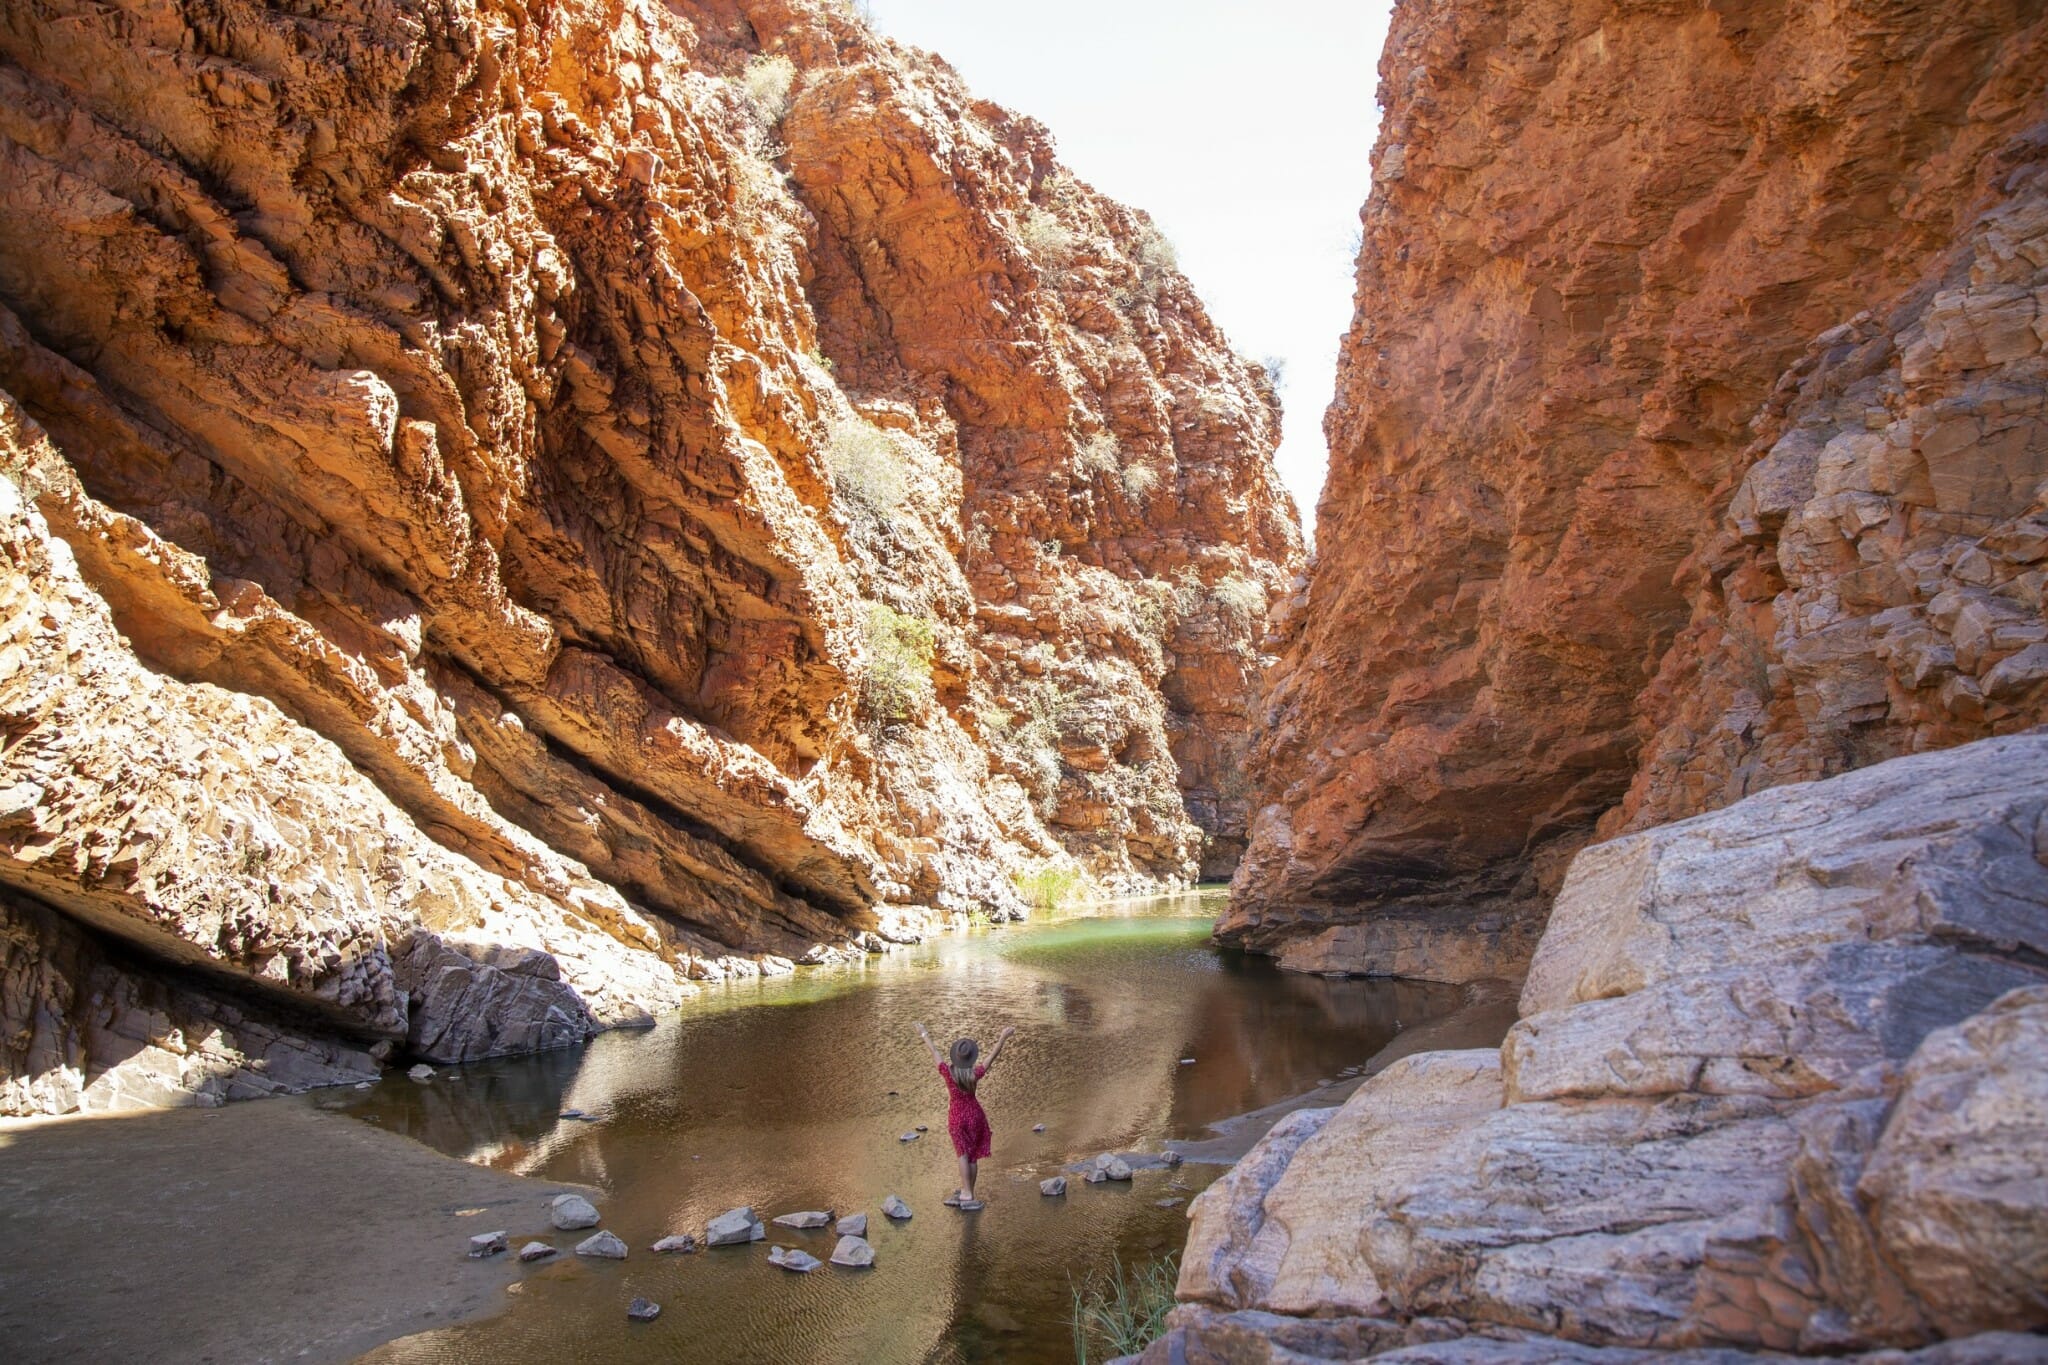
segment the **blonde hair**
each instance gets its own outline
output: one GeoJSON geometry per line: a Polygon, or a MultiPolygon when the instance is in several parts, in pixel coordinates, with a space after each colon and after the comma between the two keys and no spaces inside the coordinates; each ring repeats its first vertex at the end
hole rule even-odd
{"type": "Polygon", "coordinates": [[[950,1050],[950,1074],[956,1086],[966,1093],[973,1093],[976,1087],[975,1065],[978,1057],[978,1044],[974,1039],[963,1037],[953,1043],[950,1050]]]}

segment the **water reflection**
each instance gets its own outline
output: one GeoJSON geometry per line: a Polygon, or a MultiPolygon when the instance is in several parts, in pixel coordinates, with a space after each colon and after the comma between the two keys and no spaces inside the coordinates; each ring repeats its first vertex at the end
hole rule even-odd
{"type": "MultiPolygon", "coordinates": [[[[392,1080],[359,1098],[355,1112],[456,1155],[529,1175],[601,1186],[607,1225],[636,1249],[624,1265],[563,1260],[527,1275],[503,1317],[394,1344],[375,1360],[607,1359],[629,1349],[636,1358],[750,1361],[1056,1360],[1066,1355],[1069,1284],[1121,1255],[1129,1262],[1178,1248],[1186,1199],[1216,1175],[1212,1164],[1141,1173],[1131,1185],[1075,1186],[1065,1199],[1041,1199],[1033,1182],[1093,1153],[1187,1142],[1199,1156],[1218,1156],[1212,1124],[1343,1080],[1406,1028],[1452,1011],[1463,994],[1449,987],[1297,977],[1212,948],[1206,934],[1215,906],[1184,899],[946,940],[887,963],[720,989],[646,1035],[609,1035],[574,1053],[478,1066],[424,1085],[392,1080]],[[711,1215],[746,1202],[765,1216],[809,1207],[869,1212],[877,1267],[793,1277],[765,1266],[765,1246],[658,1260],[641,1250],[669,1230],[699,1230],[711,1215]],[[982,1093],[996,1133],[983,1173],[986,1212],[961,1216],[939,1205],[952,1180],[943,1091],[912,1029],[922,1019],[942,1041],[965,1031],[988,1041],[1005,1022],[1020,1029],[982,1093]],[[665,1304],[657,1324],[628,1327],[622,1308],[637,1293],[665,1304]],[[887,1193],[904,1195],[918,1215],[905,1225],[886,1225],[876,1206],[887,1193]],[[598,1116],[594,1123],[556,1117],[570,1107],[598,1116]],[[909,1144],[897,1138],[922,1123],[931,1131],[909,1144]]],[[[781,1241],[828,1255],[830,1234],[784,1232],[781,1241]]],[[[547,1232],[539,1211],[514,1237],[547,1232]]]]}

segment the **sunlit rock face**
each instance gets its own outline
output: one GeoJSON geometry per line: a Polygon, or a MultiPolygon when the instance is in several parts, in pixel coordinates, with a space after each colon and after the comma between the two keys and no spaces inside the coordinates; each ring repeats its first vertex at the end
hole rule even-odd
{"type": "Polygon", "coordinates": [[[883,41],[834,4],[357,5],[109,8],[58,1],[0,17],[0,421],[11,488],[0,883],[155,957],[185,963],[351,1036],[450,1059],[557,1044],[674,1004],[696,979],[869,950],[945,914],[1018,912],[1017,873],[1057,864],[1133,889],[1229,868],[1246,818],[1241,765],[1268,604],[1299,570],[1299,528],[1269,463],[1280,415],[1264,373],[1229,350],[1145,220],[1064,173],[1042,127],[972,99],[942,62],[883,41]]]}
{"type": "Polygon", "coordinates": [[[1333,452],[1312,580],[1275,624],[1284,652],[1264,701],[1250,767],[1257,807],[1225,934],[1305,970],[1391,971],[1451,978],[1525,968],[1567,859],[1589,839],[1717,808],[1752,792],[2048,720],[2048,634],[2042,616],[2048,183],[2043,174],[2047,35],[2037,6],[1939,3],[1597,7],[1462,0],[1398,6],[1379,77],[1385,116],[1366,209],[1355,313],[1326,427],[1333,452]]]}

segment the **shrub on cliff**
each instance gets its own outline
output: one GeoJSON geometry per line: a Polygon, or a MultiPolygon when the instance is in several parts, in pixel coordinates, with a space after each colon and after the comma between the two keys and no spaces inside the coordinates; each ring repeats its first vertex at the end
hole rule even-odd
{"type": "Polygon", "coordinates": [[[1033,909],[1051,911],[1082,896],[1087,888],[1087,878],[1078,868],[1048,864],[1026,873],[1015,874],[1013,883],[1020,897],[1033,909]]]}
{"type": "Polygon", "coordinates": [[[742,85],[749,103],[764,125],[771,127],[779,122],[787,110],[796,72],[793,62],[787,56],[762,54],[749,59],[742,77],[742,85]]]}
{"type": "Polygon", "coordinates": [[[1265,589],[1255,580],[1244,575],[1234,574],[1219,581],[1211,591],[1210,597],[1225,618],[1242,627],[1248,626],[1265,612],[1267,604],[1265,589]]]}
{"type": "Polygon", "coordinates": [[[1077,462],[1083,471],[1096,474],[1114,474],[1120,469],[1120,455],[1118,442],[1114,436],[1107,432],[1099,432],[1086,439],[1079,448],[1077,462]]]}
{"type": "Polygon", "coordinates": [[[1074,234],[1051,213],[1035,206],[1027,210],[1019,224],[1019,236],[1028,251],[1041,268],[1056,275],[1070,260],[1075,248],[1074,234]]]}
{"type": "Polygon", "coordinates": [[[934,631],[931,621],[900,613],[883,603],[871,603],[868,622],[869,666],[862,685],[861,706],[868,718],[884,724],[905,721],[929,703],[933,697],[932,666],[934,651],[934,631]]]}
{"type": "Polygon", "coordinates": [[[895,512],[905,500],[906,492],[899,456],[886,434],[869,422],[857,417],[832,419],[827,428],[823,449],[838,492],[858,505],[881,516],[895,512]]]}

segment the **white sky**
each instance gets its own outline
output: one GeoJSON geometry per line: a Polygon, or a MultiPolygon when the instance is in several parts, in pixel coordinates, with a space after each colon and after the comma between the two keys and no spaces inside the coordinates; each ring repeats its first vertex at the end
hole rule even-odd
{"type": "Polygon", "coordinates": [[[1150,213],[1177,247],[1180,265],[1239,352],[1284,357],[1285,436],[1277,462],[1309,528],[1328,462],[1320,422],[1333,391],[1337,340],[1350,322],[1353,242],[1370,177],[1369,162],[1378,116],[1373,97],[1390,0],[869,0],[878,30],[946,58],[979,95],[1036,118],[1053,130],[1063,162],[1100,191],[1150,213]]]}

